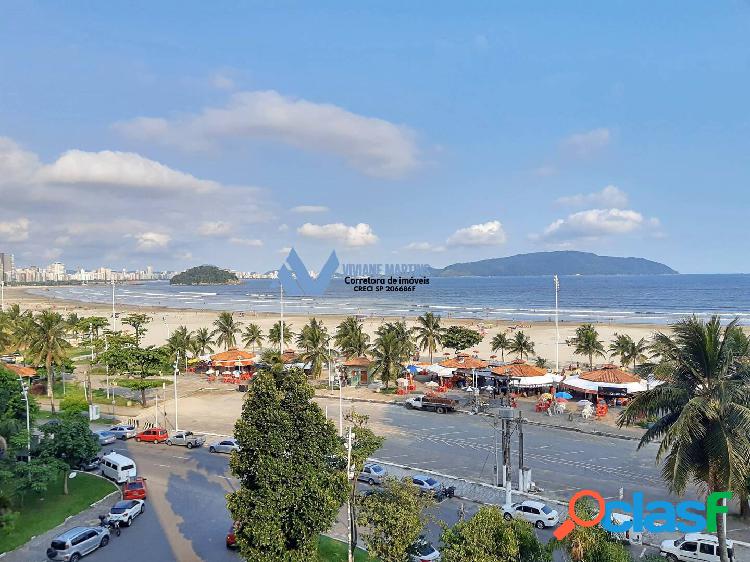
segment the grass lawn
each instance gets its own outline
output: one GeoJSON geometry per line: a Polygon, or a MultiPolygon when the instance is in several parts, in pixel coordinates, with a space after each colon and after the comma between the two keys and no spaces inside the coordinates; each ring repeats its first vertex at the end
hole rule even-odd
{"type": "Polygon", "coordinates": [[[25,543],[33,537],[39,535],[60,524],[70,515],[74,515],[86,509],[95,502],[118,489],[114,484],[106,480],[78,471],[77,477],[69,480],[69,495],[63,495],[63,487],[62,476],[56,481],[52,483],[44,495],[28,493],[21,504],[19,499],[12,509],[20,514],[15,523],[13,530],[0,534],[0,552],[7,552],[25,543]]]}
{"type": "MultiPolygon", "coordinates": [[[[63,395],[63,386],[61,381],[54,383],[54,390],[55,398],[61,400],[66,397],[75,397],[84,399],[83,387],[80,383],[66,382],[65,387],[65,392],[63,395]]],[[[106,390],[96,388],[93,392],[93,400],[95,404],[106,405],[111,406],[111,398],[107,399],[106,394],[106,390]]],[[[128,398],[117,395],[115,396],[116,406],[127,406],[128,398]]],[[[130,398],[131,402],[136,403],[140,399],[130,398]]]]}
{"type": "MultiPolygon", "coordinates": [[[[346,562],[348,558],[347,555],[347,545],[344,543],[323,535],[320,535],[318,543],[318,554],[320,562],[346,562]]],[[[355,552],[355,561],[360,562],[377,562],[376,559],[370,558],[365,551],[358,549],[355,552]]]]}

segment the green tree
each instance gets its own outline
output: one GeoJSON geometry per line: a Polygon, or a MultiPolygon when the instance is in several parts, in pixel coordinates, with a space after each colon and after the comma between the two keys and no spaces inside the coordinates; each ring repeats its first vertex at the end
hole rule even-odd
{"type": "Polygon", "coordinates": [[[331,355],[329,352],[329,343],[330,337],[324,325],[313,317],[308,324],[303,327],[297,338],[297,345],[303,351],[300,355],[302,361],[311,364],[311,372],[314,379],[319,377],[324,363],[331,360],[331,355]]]}
{"type": "Polygon", "coordinates": [[[442,345],[446,348],[455,350],[456,353],[463,350],[476,345],[482,341],[483,337],[478,331],[472,329],[459,326],[450,326],[445,332],[442,338],[442,345]]]}
{"type": "Polygon", "coordinates": [[[369,348],[370,336],[364,332],[362,321],[353,316],[348,316],[338,325],[334,337],[335,344],[345,358],[364,356],[367,352],[369,348]]]}
{"type": "Polygon", "coordinates": [[[192,332],[188,331],[187,326],[178,326],[171,334],[166,343],[166,347],[169,354],[169,358],[170,362],[174,362],[179,357],[186,366],[187,362],[188,351],[191,347],[192,339],[192,332]]]}
{"type": "MultiPolygon", "coordinates": [[[[281,321],[277,321],[271,328],[269,331],[268,338],[269,343],[275,346],[280,346],[281,328],[281,321]]],[[[284,322],[284,348],[294,339],[295,335],[292,329],[292,324],[288,322],[284,322]]]]}
{"type": "Polygon", "coordinates": [[[241,329],[242,323],[234,319],[233,313],[229,312],[221,312],[218,317],[214,322],[215,329],[212,334],[216,339],[216,345],[223,345],[225,350],[237,346],[236,335],[241,329]]]}
{"type": "Polygon", "coordinates": [[[250,323],[245,329],[242,335],[242,339],[244,347],[252,347],[253,350],[262,346],[265,337],[260,327],[254,323],[250,323]]]}
{"type": "MultiPolygon", "coordinates": [[[[644,418],[657,420],[642,437],[639,447],[655,441],[660,442],[656,462],[663,460],[662,473],[672,490],[681,494],[691,482],[702,486],[710,493],[731,490],[739,492],[745,491],[750,473],[750,399],[750,377],[746,363],[737,357],[731,344],[734,330],[738,330],[736,319],[723,328],[718,315],[705,322],[695,317],[685,319],[672,326],[672,336],[658,332],[654,337],[661,354],[660,376],[664,383],[634,396],[619,418],[619,425],[631,425],[644,418]]],[[[728,562],[725,521],[723,515],[716,518],[721,562],[728,562]]]]}
{"type": "MultiPolygon", "coordinates": [[[[85,334],[88,340],[90,334],[92,334],[94,338],[98,338],[101,331],[109,325],[109,321],[106,317],[96,316],[91,316],[89,317],[79,318],[78,322],[76,326],[76,331],[80,334],[85,334]]],[[[71,317],[69,315],[67,322],[70,326],[70,321],[71,317]]]]}
{"type": "Polygon", "coordinates": [[[606,357],[603,342],[598,339],[599,337],[597,330],[591,323],[580,325],[576,330],[575,335],[568,343],[575,348],[574,351],[575,354],[588,357],[589,361],[589,369],[593,369],[593,356],[606,357]]]}
{"type": "Polygon", "coordinates": [[[609,347],[610,357],[619,357],[621,366],[628,366],[632,364],[634,374],[636,370],[637,362],[646,360],[648,358],[645,354],[648,348],[646,340],[642,338],[636,343],[628,334],[620,334],[614,333],[615,338],[609,347]]]}
{"type": "Polygon", "coordinates": [[[531,525],[527,522],[516,520],[505,521],[501,509],[496,506],[484,506],[470,519],[459,522],[451,528],[446,529],[441,538],[443,545],[441,552],[443,562],[516,562],[552,562],[551,551],[539,542],[531,525]]]}
{"type": "Polygon", "coordinates": [[[146,325],[152,321],[152,317],[143,313],[132,313],[134,314],[129,314],[123,318],[122,323],[131,326],[134,331],[136,347],[140,347],[141,338],[146,333],[146,325]]]}
{"type": "Polygon", "coordinates": [[[535,366],[539,368],[546,368],[547,366],[547,361],[545,358],[537,356],[535,359],[535,366]]]}
{"type": "Polygon", "coordinates": [[[408,552],[411,546],[417,542],[427,522],[427,516],[423,512],[435,502],[427,496],[420,494],[419,489],[409,483],[396,480],[392,478],[386,478],[382,485],[382,492],[364,497],[361,501],[358,517],[358,524],[368,529],[363,535],[363,540],[370,555],[378,558],[384,562],[407,562],[410,558],[408,552]]]}
{"type": "Polygon", "coordinates": [[[431,312],[428,312],[417,318],[417,326],[415,330],[416,341],[422,351],[428,351],[430,364],[432,362],[434,353],[438,346],[442,345],[445,329],[441,327],[440,322],[441,318],[431,312]]]}
{"type": "Polygon", "coordinates": [[[214,343],[212,335],[208,328],[203,327],[196,330],[191,340],[190,348],[195,356],[202,356],[213,351],[213,343],[214,343]]]}
{"type": "Polygon", "coordinates": [[[70,347],[67,337],[68,326],[60,314],[49,310],[45,310],[35,316],[31,322],[31,330],[27,344],[29,353],[36,363],[44,363],[47,377],[47,395],[50,399],[51,409],[55,411],[53,386],[54,382],[54,376],[51,368],[53,364],[61,364],[66,357],[65,350],[70,347]]]}
{"type": "Polygon", "coordinates": [[[233,520],[237,522],[236,535],[240,553],[244,559],[286,562],[315,560],[318,535],[331,527],[347,494],[346,474],[331,466],[329,458],[343,455],[343,447],[332,424],[313,400],[314,390],[306,383],[304,374],[299,368],[282,373],[262,371],[257,374],[244,403],[241,416],[236,423],[234,434],[240,448],[231,455],[230,468],[241,484],[238,490],[227,495],[227,504],[233,520]]]}
{"type": "Polygon", "coordinates": [[[382,382],[388,387],[391,380],[397,378],[404,369],[406,363],[416,348],[415,344],[408,330],[403,322],[387,323],[378,328],[375,341],[371,351],[373,356],[372,373],[380,376],[382,382]]]}
{"type": "MultiPolygon", "coordinates": [[[[25,432],[26,422],[26,407],[22,392],[21,382],[18,376],[5,368],[0,364],[0,435],[6,442],[10,442],[11,438],[20,432],[25,432]]],[[[33,396],[28,394],[30,423],[33,425],[39,411],[39,407],[33,396]]]]}
{"type": "Polygon", "coordinates": [[[67,472],[72,469],[76,469],[82,462],[88,461],[96,455],[100,447],[98,440],[89,429],[87,418],[82,416],[76,411],[63,413],[60,423],[51,428],[43,426],[43,430],[46,434],[40,445],[40,454],[41,458],[49,457],[61,461],[64,472],[63,478],[64,484],[64,494],[68,495],[67,472]],[[54,438],[49,434],[54,433],[54,438]]]}
{"type": "Polygon", "coordinates": [[[168,359],[167,353],[162,349],[158,349],[153,346],[143,348],[136,347],[123,349],[128,365],[128,370],[134,373],[135,377],[131,379],[120,380],[119,385],[141,393],[141,404],[144,409],[147,405],[146,396],[146,390],[162,386],[162,381],[150,379],[154,375],[158,374],[160,369],[171,369],[168,359]]]}
{"type": "Polygon", "coordinates": [[[529,355],[534,353],[534,342],[522,331],[517,331],[511,341],[510,351],[517,354],[518,358],[524,359],[524,354],[527,359],[529,355]]]}
{"type": "MultiPolygon", "coordinates": [[[[564,550],[573,562],[633,562],[625,546],[611,540],[606,531],[602,527],[598,526],[586,527],[577,526],[560,542],[555,541],[551,542],[551,547],[564,550]]],[[[576,502],[575,508],[576,514],[583,520],[592,520],[599,509],[586,499],[576,502]]]]}
{"type": "Polygon", "coordinates": [[[511,342],[505,333],[502,332],[495,335],[491,341],[491,348],[493,352],[501,351],[501,361],[505,362],[504,361],[504,355],[505,351],[510,350],[511,346],[511,342]]]}

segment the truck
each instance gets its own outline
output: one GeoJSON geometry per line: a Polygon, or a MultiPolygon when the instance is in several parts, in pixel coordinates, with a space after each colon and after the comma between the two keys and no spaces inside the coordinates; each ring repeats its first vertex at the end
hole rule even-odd
{"type": "Polygon", "coordinates": [[[205,442],[205,436],[195,434],[191,431],[180,430],[171,435],[166,441],[166,445],[176,445],[185,446],[189,449],[202,446],[205,442]]]}
{"type": "Polygon", "coordinates": [[[442,414],[450,411],[454,411],[458,404],[457,400],[436,396],[416,395],[407,399],[405,404],[408,409],[415,409],[435,411],[442,414]]]}

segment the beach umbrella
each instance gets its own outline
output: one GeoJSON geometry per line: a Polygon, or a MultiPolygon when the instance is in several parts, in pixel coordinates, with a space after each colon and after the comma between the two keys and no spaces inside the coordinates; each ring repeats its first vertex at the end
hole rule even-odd
{"type": "Polygon", "coordinates": [[[556,398],[562,398],[568,400],[572,398],[572,396],[570,393],[562,391],[563,392],[557,392],[555,395],[556,398]]]}
{"type": "Polygon", "coordinates": [[[429,381],[425,383],[425,386],[431,388],[435,388],[439,386],[439,384],[433,381],[429,381]]]}
{"type": "Polygon", "coordinates": [[[415,374],[419,371],[418,367],[417,367],[413,365],[409,365],[407,368],[407,370],[413,374],[415,374]]]}

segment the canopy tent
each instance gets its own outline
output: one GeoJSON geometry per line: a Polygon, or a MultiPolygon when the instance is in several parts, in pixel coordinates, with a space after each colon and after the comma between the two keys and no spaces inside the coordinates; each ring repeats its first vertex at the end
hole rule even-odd
{"type": "Polygon", "coordinates": [[[631,394],[644,391],[661,383],[661,381],[647,381],[633,374],[626,372],[612,364],[608,364],[599,369],[568,377],[562,381],[562,385],[579,392],[601,394],[621,392],[631,394]]]}
{"type": "Polygon", "coordinates": [[[517,359],[508,364],[492,367],[491,373],[498,377],[509,377],[511,387],[516,388],[535,388],[548,386],[558,383],[561,377],[549,372],[545,369],[528,364],[524,360],[517,359]]]}
{"type": "Polygon", "coordinates": [[[441,366],[440,364],[435,364],[430,366],[426,369],[427,371],[437,375],[442,378],[449,377],[453,376],[455,369],[441,366]]]}

